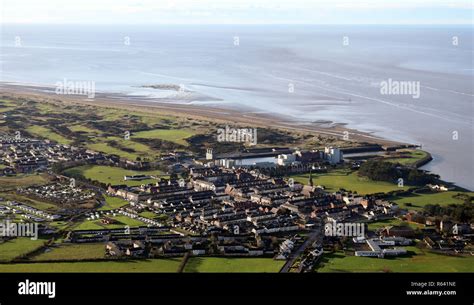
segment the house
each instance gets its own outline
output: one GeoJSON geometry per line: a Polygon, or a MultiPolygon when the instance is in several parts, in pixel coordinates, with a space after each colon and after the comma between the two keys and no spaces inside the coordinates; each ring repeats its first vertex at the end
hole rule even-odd
{"type": "Polygon", "coordinates": [[[329,147],[325,147],[325,152],[324,150],[325,155],[325,159],[331,164],[333,165],[336,164],[343,162],[343,153],[340,149],[340,148],[329,147]]]}
{"type": "Polygon", "coordinates": [[[434,191],[441,192],[445,192],[454,189],[453,187],[448,187],[444,185],[439,185],[427,184],[427,187],[434,191]]]}
{"type": "Polygon", "coordinates": [[[383,258],[387,256],[397,256],[406,254],[407,250],[403,248],[398,248],[393,246],[400,245],[410,245],[411,241],[404,238],[379,238],[381,239],[374,238],[370,238],[365,240],[371,251],[365,251],[367,250],[359,251],[355,251],[355,256],[370,257],[374,257],[383,258]]]}
{"type": "Polygon", "coordinates": [[[124,176],[124,181],[139,181],[149,179],[153,178],[152,177],[148,175],[134,175],[130,176],[124,176]]]}
{"type": "Polygon", "coordinates": [[[411,227],[407,226],[387,226],[382,230],[381,234],[384,236],[406,237],[413,237],[415,236],[415,232],[411,227]]]}
{"type": "Polygon", "coordinates": [[[296,160],[296,155],[292,154],[279,154],[277,158],[277,164],[281,166],[287,166],[293,164],[296,160]]]}

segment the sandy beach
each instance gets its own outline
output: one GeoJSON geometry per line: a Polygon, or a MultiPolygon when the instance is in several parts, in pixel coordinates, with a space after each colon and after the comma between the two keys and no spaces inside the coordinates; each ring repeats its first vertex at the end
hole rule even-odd
{"type": "Polygon", "coordinates": [[[93,99],[77,95],[57,95],[52,87],[6,83],[0,83],[2,97],[21,98],[28,98],[40,102],[88,105],[121,109],[142,112],[151,112],[180,117],[199,119],[216,122],[246,126],[276,128],[286,130],[319,134],[341,138],[345,135],[349,135],[349,140],[363,143],[378,144],[385,146],[395,146],[413,143],[402,143],[381,138],[373,135],[348,128],[336,122],[322,121],[311,123],[301,123],[285,117],[268,113],[251,111],[246,109],[228,108],[212,106],[165,102],[138,96],[133,96],[115,93],[96,93],[93,99]]]}

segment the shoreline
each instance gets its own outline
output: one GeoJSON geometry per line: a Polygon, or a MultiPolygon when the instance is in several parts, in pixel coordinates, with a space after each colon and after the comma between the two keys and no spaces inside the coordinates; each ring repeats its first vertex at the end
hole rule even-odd
{"type": "MultiPolygon", "coordinates": [[[[120,93],[112,93],[98,92],[93,99],[78,95],[60,95],[55,93],[53,87],[35,85],[31,84],[14,84],[10,82],[0,82],[1,96],[7,98],[30,98],[38,102],[57,104],[88,106],[127,110],[132,112],[151,113],[162,115],[168,115],[180,118],[189,118],[225,124],[235,124],[242,127],[253,127],[270,128],[296,132],[318,134],[340,138],[349,133],[351,143],[355,142],[360,145],[352,149],[372,150],[377,144],[381,152],[393,150],[400,148],[419,148],[417,144],[406,143],[375,136],[370,133],[348,128],[346,124],[323,120],[310,123],[302,123],[287,117],[270,113],[265,113],[231,107],[227,108],[213,105],[198,105],[158,101],[141,96],[128,95],[120,93]]],[[[419,169],[435,160],[430,152],[426,151],[429,155],[414,166],[419,169]]],[[[439,181],[465,191],[471,191],[469,187],[461,186],[455,182],[444,180],[441,175],[439,181]]]]}
{"type": "Polygon", "coordinates": [[[312,133],[341,138],[347,134],[351,141],[362,143],[377,144],[383,147],[412,146],[416,144],[396,141],[374,135],[370,133],[349,128],[343,123],[321,120],[311,123],[302,122],[280,115],[234,107],[225,107],[210,105],[197,105],[153,100],[152,98],[115,93],[96,92],[94,98],[90,99],[85,96],[73,95],[59,95],[55,93],[53,87],[29,84],[24,84],[8,82],[0,82],[2,96],[16,98],[31,98],[42,102],[72,104],[120,109],[141,112],[151,112],[179,117],[200,119],[208,121],[227,123],[257,127],[273,128],[286,130],[312,133]]]}

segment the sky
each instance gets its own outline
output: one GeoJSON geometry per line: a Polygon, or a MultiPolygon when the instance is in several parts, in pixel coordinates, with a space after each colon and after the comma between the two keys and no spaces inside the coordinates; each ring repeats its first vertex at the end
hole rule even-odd
{"type": "Polygon", "coordinates": [[[0,0],[1,23],[104,24],[473,24],[473,0],[468,0],[139,0],[135,1],[129,0],[0,0]]]}

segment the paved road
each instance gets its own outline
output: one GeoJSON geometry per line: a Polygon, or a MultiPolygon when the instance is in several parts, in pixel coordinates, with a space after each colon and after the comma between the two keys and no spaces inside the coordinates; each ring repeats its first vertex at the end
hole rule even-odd
{"type": "Polygon", "coordinates": [[[290,255],[290,257],[280,271],[282,273],[287,273],[295,262],[298,257],[304,252],[306,248],[310,246],[316,241],[320,238],[322,237],[321,230],[318,228],[314,230],[311,230],[305,242],[295,251],[290,255]]]}

